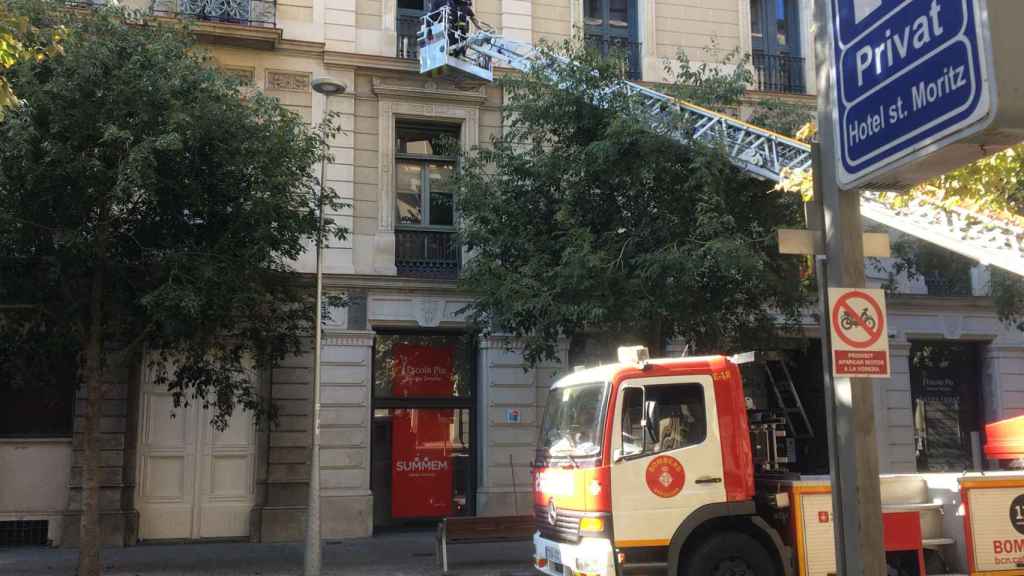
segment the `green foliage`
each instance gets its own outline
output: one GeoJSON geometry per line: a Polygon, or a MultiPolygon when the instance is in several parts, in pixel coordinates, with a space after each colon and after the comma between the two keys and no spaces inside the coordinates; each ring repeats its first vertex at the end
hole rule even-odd
{"type": "Polygon", "coordinates": [[[32,24],[26,15],[12,13],[5,2],[0,4],[0,121],[4,117],[5,109],[14,106],[19,102],[6,76],[9,70],[22,61],[40,60],[62,53],[62,40],[65,30],[60,27],[42,30],[32,24]]]}
{"type": "MultiPolygon", "coordinates": [[[[224,425],[236,405],[259,411],[265,409],[253,386],[253,373],[299,351],[311,324],[313,288],[298,281],[290,265],[318,234],[343,237],[345,230],[330,222],[320,230],[317,215],[320,184],[313,174],[337,131],[330,119],[311,133],[301,118],[270,97],[240,91],[237,82],[219,72],[183,29],[141,23],[116,7],[69,12],[53,5],[27,2],[14,5],[39,28],[67,27],[63,57],[14,64],[7,77],[25,104],[10,111],[0,130],[0,272],[0,377],[29,383],[74,386],[84,377],[89,337],[98,334],[105,360],[116,352],[154,351],[157,380],[175,392],[177,401],[198,401],[212,408],[214,424],[224,425]]],[[[334,210],[342,207],[336,195],[327,189],[323,202],[334,210]]]]}
{"type": "Polygon", "coordinates": [[[814,120],[815,112],[814,108],[805,104],[774,98],[761,100],[747,121],[754,125],[765,128],[790,137],[796,137],[800,130],[810,122],[814,120]]]}
{"type": "MultiPolygon", "coordinates": [[[[892,258],[884,262],[877,258],[869,258],[868,263],[877,271],[884,272],[887,276],[881,287],[892,295],[899,293],[898,279],[904,275],[909,282],[920,279],[925,283],[929,294],[940,296],[970,296],[972,292],[970,270],[976,264],[973,260],[947,250],[936,245],[907,236],[903,236],[891,243],[892,258]]],[[[886,227],[878,226],[872,231],[888,231],[886,227]]]]}
{"type": "MultiPolygon", "coordinates": [[[[460,238],[473,251],[460,282],[477,296],[467,311],[483,333],[507,333],[523,341],[530,362],[554,356],[558,339],[592,333],[611,334],[621,344],[639,340],[660,352],[667,338],[680,337],[694,350],[722,352],[766,342],[780,322],[792,325],[804,300],[797,259],[778,257],[774,231],[779,225],[796,225],[802,220],[799,196],[773,193],[770,185],[747,178],[728,161],[724,151],[700,145],[685,146],[650,130],[636,101],[607,89],[621,78],[622,66],[566,44],[562,49],[576,65],[550,61],[564,81],[555,87],[539,72],[505,78],[507,127],[504,138],[465,157],[461,173],[454,180],[461,220],[460,238]]],[[[710,107],[734,106],[742,92],[743,74],[720,73],[713,67],[693,70],[684,60],[678,75],[689,83],[674,88],[710,107]]]]}
{"type": "Polygon", "coordinates": [[[715,50],[713,45],[704,51],[706,59],[694,67],[685,50],[680,49],[677,53],[676,62],[666,62],[665,71],[672,82],[667,88],[667,93],[676,98],[713,110],[724,113],[735,112],[753,79],[749,66],[749,57],[742,56],[738,50],[726,53],[719,59],[714,58],[715,50]]]}
{"type": "Polygon", "coordinates": [[[997,310],[1002,320],[1019,330],[1024,331],[1024,279],[1017,275],[995,267],[990,267],[991,285],[991,292],[997,310]]]}

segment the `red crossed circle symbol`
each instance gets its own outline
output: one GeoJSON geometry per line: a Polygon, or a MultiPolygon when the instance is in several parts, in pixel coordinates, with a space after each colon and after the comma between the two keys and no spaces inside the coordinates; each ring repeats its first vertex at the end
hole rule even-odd
{"type": "Polygon", "coordinates": [[[868,348],[879,340],[885,329],[885,320],[878,302],[870,295],[864,292],[855,290],[843,294],[836,302],[832,310],[831,321],[839,338],[848,345],[855,348],[868,348]],[[875,320],[874,326],[861,320],[861,315],[849,302],[855,298],[865,301],[871,309],[875,320]],[[857,340],[845,332],[850,329],[844,329],[840,317],[840,311],[846,311],[848,321],[853,323],[853,327],[860,327],[867,335],[867,340],[857,340]]]}

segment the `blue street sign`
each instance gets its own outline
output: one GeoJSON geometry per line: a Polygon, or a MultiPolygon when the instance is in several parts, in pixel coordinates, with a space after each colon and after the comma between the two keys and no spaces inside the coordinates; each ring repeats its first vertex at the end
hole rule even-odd
{"type": "Polygon", "coordinates": [[[928,155],[940,142],[974,130],[968,128],[990,115],[992,97],[989,92],[986,32],[979,24],[982,0],[832,0],[835,95],[833,113],[837,128],[837,179],[843,188],[882,179],[886,170],[928,155]]]}

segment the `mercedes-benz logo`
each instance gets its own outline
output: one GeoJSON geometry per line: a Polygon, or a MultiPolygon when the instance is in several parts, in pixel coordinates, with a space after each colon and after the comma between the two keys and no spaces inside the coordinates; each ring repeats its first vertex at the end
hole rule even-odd
{"type": "Polygon", "coordinates": [[[547,516],[548,521],[551,525],[555,525],[557,520],[557,509],[553,498],[549,500],[547,516]]]}

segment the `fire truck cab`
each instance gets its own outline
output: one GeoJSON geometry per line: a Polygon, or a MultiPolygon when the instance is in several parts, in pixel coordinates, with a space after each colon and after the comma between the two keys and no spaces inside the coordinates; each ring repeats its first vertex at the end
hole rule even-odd
{"type": "Polygon", "coordinates": [[[549,393],[534,464],[534,505],[538,531],[534,538],[536,569],[552,576],[638,573],[773,576],[790,576],[792,564],[778,532],[758,515],[754,499],[755,481],[746,403],[739,368],[725,356],[691,357],[651,360],[643,347],[620,348],[619,363],[571,373],[554,384],[549,393]]]}

